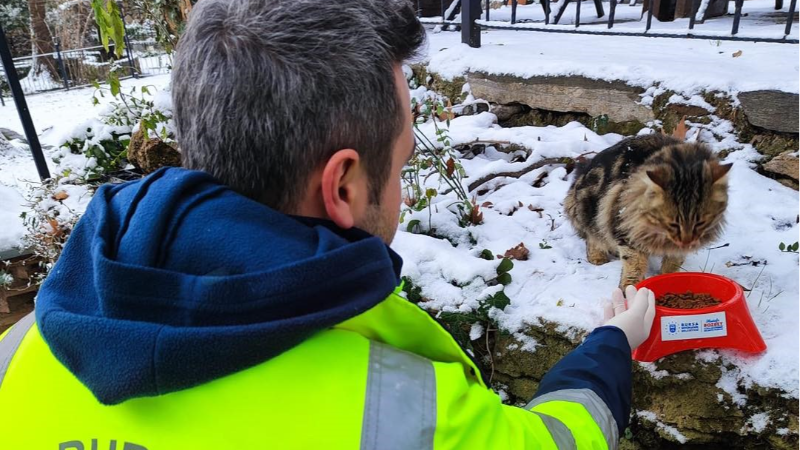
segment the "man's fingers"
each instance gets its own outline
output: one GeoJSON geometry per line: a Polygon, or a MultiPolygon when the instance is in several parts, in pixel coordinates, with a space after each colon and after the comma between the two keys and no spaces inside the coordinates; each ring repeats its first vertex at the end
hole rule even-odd
{"type": "Polygon", "coordinates": [[[613,306],[611,302],[605,302],[603,305],[603,313],[604,317],[603,322],[604,324],[609,320],[614,317],[614,313],[613,306]]]}
{"type": "Polygon", "coordinates": [[[612,296],[613,312],[615,316],[623,312],[627,309],[625,303],[625,299],[621,290],[620,289],[616,289],[612,292],[612,296]]]}
{"type": "Polygon", "coordinates": [[[625,298],[626,298],[628,302],[628,306],[630,307],[636,295],[637,291],[637,290],[634,286],[630,285],[628,285],[625,290],[625,298]]]}
{"type": "Polygon", "coordinates": [[[644,317],[645,321],[644,322],[646,334],[649,336],[650,331],[653,323],[656,310],[655,305],[655,296],[653,292],[649,291],[647,299],[647,310],[644,317]]]}
{"type": "Polygon", "coordinates": [[[643,288],[638,290],[633,298],[628,298],[629,306],[629,310],[630,310],[639,317],[644,318],[648,308],[648,297],[653,292],[645,288],[643,288]]]}

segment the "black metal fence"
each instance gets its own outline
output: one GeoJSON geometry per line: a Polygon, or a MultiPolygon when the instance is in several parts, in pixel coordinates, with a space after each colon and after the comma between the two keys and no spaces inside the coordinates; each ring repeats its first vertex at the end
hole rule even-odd
{"type": "MultiPolygon", "coordinates": [[[[480,47],[480,33],[482,29],[522,30],[558,33],[655,37],[726,40],[798,44],[798,39],[790,38],[795,12],[797,8],[797,0],[791,0],[787,11],[783,11],[783,0],[775,0],[775,9],[785,23],[782,37],[771,37],[758,33],[754,35],[741,35],[740,29],[744,0],[734,0],[735,7],[730,33],[696,31],[698,12],[702,5],[707,7],[708,3],[701,0],[688,0],[690,5],[688,29],[682,31],[674,28],[666,30],[653,31],[652,26],[654,11],[659,5],[670,0],[644,0],[647,7],[646,20],[643,31],[628,29],[620,30],[614,29],[618,0],[609,0],[609,12],[605,22],[592,21],[592,27],[581,28],[581,0],[561,0],[558,10],[554,12],[551,8],[551,0],[539,0],[543,18],[539,22],[518,23],[517,14],[518,0],[505,0],[506,4],[510,2],[511,10],[510,21],[491,21],[490,0],[485,0],[485,12],[482,7],[481,0],[454,0],[459,5],[451,5],[445,14],[444,0],[442,0],[442,16],[428,19],[422,22],[440,25],[446,27],[453,26],[461,29],[463,42],[475,47],[480,47]],[[570,2],[574,2],[575,10],[574,26],[558,25],[570,2]],[[456,15],[461,12],[461,21],[455,21],[456,15]]],[[[605,9],[601,0],[593,0],[598,20],[605,16],[605,9]]],[[[727,0],[724,8],[727,10],[727,0]]]]}
{"type": "MultiPolygon", "coordinates": [[[[102,82],[107,79],[110,71],[114,68],[119,71],[120,78],[135,77],[161,74],[170,72],[172,62],[171,58],[155,40],[146,36],[131,41],[126,35],[126,49],[121,58],[116,57],[114,45],[110,44],[108,52],[101,46],[97,46],[77,49],[61,50],[59,44],[55,43],[55,52],[25,57],[14,58],[13,62],[23,90],[27,94],[31,94],[90,85],[95,81],[102,82]]],[[[3,97],[10,95],[7,78],[0,67],[0,103],[3,97]]]]}

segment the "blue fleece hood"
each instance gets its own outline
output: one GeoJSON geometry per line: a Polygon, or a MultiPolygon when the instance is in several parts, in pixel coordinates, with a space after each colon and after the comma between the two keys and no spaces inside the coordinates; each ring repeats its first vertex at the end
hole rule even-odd
{"type": "Polygon", "coordinates": [[[116,404],[133,397],[154,396],[194,386],[261,363],[301,343],[312,334],[364,312],[383,300],[398,284],[402,260],[378,238],[359,230],[340,230],[328,222],[284,215],[238,194],[203,172],[167,167],[137,182],[100,187],[39,292],[36,308],[38,328],[54,354],[103,404],[116,404]]]}

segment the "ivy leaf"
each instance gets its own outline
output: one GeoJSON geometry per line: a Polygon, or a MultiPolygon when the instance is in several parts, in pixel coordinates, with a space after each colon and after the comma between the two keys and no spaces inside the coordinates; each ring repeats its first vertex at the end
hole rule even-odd
{"type": "Polygon", "coordinates": [[[510,304],[510,299],[503,291],[499,291],[493,296],[487,299],[487,303],[490,307],[494,307],[501,310],[506,309],[504,308],[510,304]]]}
{"type": "Polygon", "coordinates": [[[510,284],[512,280],[511,275],[508,273],[503,273],[497,277],[497,282],[505,286],[506,285],[510,284]]]}
{"type": "Polygon", "coordinates": [[[514,265],[512,261],[508,258],[504,258],[500,263],[497,268],[496,270],[498,275],[501,275],[506,273],[513,269],[514,265]]]}

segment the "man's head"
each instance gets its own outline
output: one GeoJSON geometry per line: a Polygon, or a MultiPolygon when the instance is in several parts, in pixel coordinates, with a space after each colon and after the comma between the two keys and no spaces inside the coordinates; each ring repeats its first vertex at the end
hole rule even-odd
{"type": "Polygon", "coordinates": [[[206,171],[244,195],[286,213],[331,219],[342,228],[358,226],[390,242],[395,232],[400,202],[400,172],[414,146],[408,92],[400,62],[414,55],[424,40],[424,32],[410,3],[404,0],[338,0],[330,3],[313,0],[200,0],[194,9],[176,52],[172,81],[174,116],[185,167],[206,171]]]}

